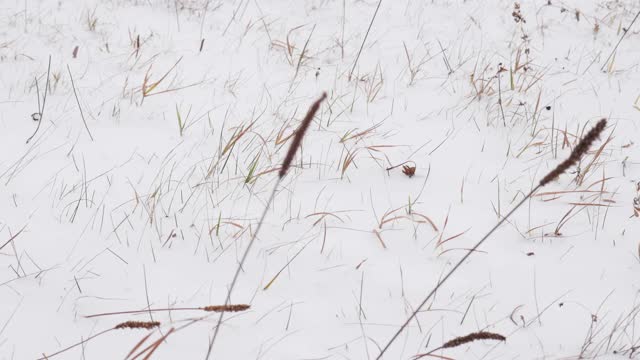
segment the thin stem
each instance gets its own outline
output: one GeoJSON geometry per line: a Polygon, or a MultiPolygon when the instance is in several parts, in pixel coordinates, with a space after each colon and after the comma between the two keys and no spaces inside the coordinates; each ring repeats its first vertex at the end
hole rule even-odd
{"type": "Polygon", "coordinates": [[[86,318],[92,318],[106,316],[119,315],[132,314],[136,314],[154,312],[170,311],[193,310],[200,310],[200,308],[168,308],[164,309],[153,309],[137,310],[133,310],[113,312],[101,313],[84,316],[86,318]]]}
{"type": "Polygon", "coordinates": [[[615,53],[620,44],[632,27],[640,15],[640,11],[638,11],[634,18],[627,29],[622,31],[624,32],[623,33],[619,40],[603,65],[600,70],[603,71],[609,61],[615,53]]]}
{"type": "Polygon", "coordinates": [[[351,80],[352,75],[357,65],[360,56],[365,44],[372,26],[382,2],[382,0],[379,0],[378,4],[375,11],[368,28],[362,43],[355,60],[354,63],[353,67],[350,73],[349,74],[348,79],[351,80]]]}
{"type": "MultiPolygon", "coordinates": [[[[221,312],[225,307],[221,306],[213,305],[215,306],[199,307],[185,307],[163,308],[157,308],[138,310],[127,310],[123,311],[111,312],[100,313],[84,316],[86,318],[93,318],[97,317],[118,315],[133,314],[138,314],[152,312],[160,312],[183,311],[198,311],[217,312],[221,312]],[[215,310],[209,310],[212,308],[218,308],[215,310]]],[[[241,306],[246,306],[243,304],[239,305],[230,305],[226,308],[230,308],[241,306]]],[[[232,310],[235,312],[236,310],[232,310]]]]}
{"type": "MultiPolygon", "coordinates": [[[[271,194],[266,204],[257,226],[241,259],[234,276],[227,294],[224,306],[229,305],[232,292],[237,282],[240,273],[256,238],[262,225],[280,184],[283,177],[278,177],[278,178],[271,194]]],[[[214,343],[216,339],[224,317],[225,311],[221,311],[213,336],[210,341],[205,360],[210,358],[214,343]]]]}
{"type": "Polygon", "coordinates": [[[83,113],[76,89],[72,75],[69,65],[67,65],[68,72],[70,77],[73,90],[77,103],[80,113],[82,119],[86,130],[92,142],[94,139],[89,129],[85,118],[83,113]]]}
{"type": "Polygon", "coordinates": [[[482,244],[486,240],[521,206],[543,185],[539,184],[527,195],[507,214],[472,248],[468,250],[468,251],[458,262],[436,285],[400,328],[389,341],[377,357],[376,360],[380,360],[390,346],[408,325],[413,320],[417,314],[435,294],[445,281],[449,279],[450,277],[482,244]]]}
{"type": "MultiPolygon", "coordinates": [[[[272,192],[265,206],[264,210],[256,228],[242,257],[232,281],[225,302],[224,307],[228,306],[230,301],[231,295],[249,252],[265,219],[267,213],[273,201],[278,188],[282,180],[286,175],[289,169],[297,151],[301,146],[302,141],[306,131],[312,121],[322,102],[327,97],[326,92],[323,92],[322,96],[312,104],[297,131],[290,145],[278,175],[278,178],[275,184],[272,192]]],[[[210,358],[213,346],[221,325],[225,312],[224,308],[220,314],[213,336],[210,341],[206,357],[206,360],[210,358]]]]}
{"type": "Polygon", "coordinates": [[[539,189],[552,181],[554,181],[570,167],[578,163],[582,157],[586,154],[593,143],[600,135],[607,125],[607,120],[603,118],[584,136],[572,151],[569,157],[562,162],[540,180],[540,182],[507,214],[472,248],[468,251],[456,265],[449,271],[445,277],[441,279],[423,301],[416,309],[405,323],[400,328],[381,351],[376,360],[380,360],[385,352],[422,308],[434,295],[441,286],[481,245],[490,235],[494,232],[521,206],[539,189]]]}
{"type": "Polygon", "coordinates": [[[110,328],[110,329],[105,330],[87,338],[79,342],[69,346],[68,347],[49,355],[43,354],[43,357],[36,359],[39,360],[46,360],[69,350],[80,345],[84,344],[93,339],[97,337],[113,330],[114,330],[114,328],[110,328]]]}

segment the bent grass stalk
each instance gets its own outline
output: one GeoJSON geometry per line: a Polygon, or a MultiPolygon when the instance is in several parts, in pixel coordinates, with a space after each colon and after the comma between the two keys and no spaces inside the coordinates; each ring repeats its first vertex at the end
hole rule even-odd
{"type": "Polygon", "coordinates": [[[573,150],[568,158],[561,163],[544,177],[540,181],[524,198],[490,229],[488,233],[477,242],[435,286],[420,304],[387,343],[376,358],[376,360],[380,360],[392,344],[432,297],[436,292],[467,259],[521,206],[540,188],[555,180],[569,168],[575,165],[587,152],[591,146],[604,130],[608,121],[603,118],[589,131],[573,150]]]}
{"type": "MultiPolygon", "coordinates": [[[[278,178],[264,209],[255,231],[253,233],[239,263],[229,288],[224,306],[228,306],[230,301],[231,295],[240,273],[267,214],[269,208],[275,196],[277,190],[282,180],[286,175],[291,166],[291,164],[299,147],[300,147],[305,134],[311,123],[321,104],[326,98],[326,93],[323,93],[321,97],[312,104],[295,134],[278,174],[278,178]]],[[[220,313],[215,329],[207,350],[206,360],[210,358],[212,350],[225,314],[224,308],[220,313]]]]}

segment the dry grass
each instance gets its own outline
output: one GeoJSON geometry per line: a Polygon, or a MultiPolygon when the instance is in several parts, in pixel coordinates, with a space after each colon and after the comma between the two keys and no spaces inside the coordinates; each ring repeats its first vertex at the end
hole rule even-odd
{"type": "MultiPolygon", "coordinates": [[[[224,307],[229,305],[232,292],[237,282],[240,273],[262,225],[282,179],[286,176],[291,166],[293,160],[298,150],[301,146],[305,134],[317,112],[321,104],[327,96],[324,92],[321,97],[312,104],[297,130],[283,161],[278,174],[278,179],[268,200],[255,230],[252,235],[240,261],[230,285],[225,302],[224,307]]],[[[224,308],[220,311],[220,315],[212,337],[211,338],[207,352],[206,359],[210,358],[214,344],[220,329],[226,311],[224,308]]]]}
{"type": "Polygon", "coordinates": [[[444,277],[442,277],[411,315],[403,324],[380,352],[376,359],[381,359],[386,351],[418,313],[434,295],[444,282],[448,280],[453,273],[494,233],[514,212],[533,196],[538,189],[555,180],[566,171],[570,167],[574,165],[586,154],[590,147],[605,129],[607,123],[606,119],[601,119],[581,140],[571,153],[569,157],[546,175],[542,179],[536,187],[517,204],[481,239],[462,257],[444,277]]]}
{"type": "Polygon", "coordinates": [[[438,350],[452,348],[460,346],[476,341],[486,340],[501,341],[506,341],[506,337],[502,335],[495,333],[483,331],[479,331],[463,336],[457,337],[444,343],[443,345],[427,353],[414,355],[413,359],[418,359],[429,356],[437,356],[432,354],[438,350]]]}
{"type": "MultiPolygon", "coordinates": [[[[105,43],[95,47],[82,37],[64,48],[64,58],[50,61],[45,80],[42,62],[32,85],[25,84],[32,104],[37,103],[31,147],[0,176],[16,184],[19,174],[39,157],[56,155],[57,144],[64,148],[66,168],[42,180],[36,195],[7,193],[8,203],[18,209],[7,221],[20,214],[29,197],[51,199],[47,206],[75,226],[84,225],[78,241],[80,250],[93,235],[113,245],[99,253],[99,260],[129,267],[140,261],[167,262],[169,251],[193,251],[193,257],[209,264],[232,264],[235,274],[228,288],[219,287],[223,272],[206,273],[199,281],[216,283],[215,296],[227,297],[224,304],[195,307],[174,307],[181,299],[163,306],[146,291],[146,308],[123,305],[130,310],[88,315],[94,317],[152,313],[170,317],[160,331],[146,332],[126,358],[150,358],[175,330],[169,328],[182,321],[202,322],[219,316],[206,357],[211,355],[225,313],[249,311],[250,305],[229,303],[240,274],[270,294],[286,280],[284,275],[306,247],[298,246],[287,258],[269,262],[262,275],[243,268],[253,257],[252,248],[267,214],[281,217],[266,225],[279,231],[305,226],[316,231],[320,258],[331,266],[343,256],[356,255],[343,267],[362,271],[358,316],[363,318],[364,271],[370,271],[376,257],[408,256],[397,240],[413,230],[412,252],[450,266],[421,306],[414,308],[401,289],[407,313],[424,332],[416,317],[464,261],[479,248],[504,221],[525,240],[569,243],[586,220],[593,229],[604,228],[608,210],[624,206],[633,224],[640,216],[640,199],[619,201],[611,184],[621,178],[610,165],[617,153],[625,155],[621,177],[630,180],[636,171],[635,145],[625,133],[625,145],[619,148],[612,131],[597,148],[589,150],[606,127],[604,119],[589,132],[574,120],[595,115],[568,111],[566,97],[587,98],[583,77],[593,62],[609,70],[608,74],[589,73],[590,83],[623,87],[622,68],[630,63],[616,52],[623,38],[638,35],[626,24],[633,15],[622,17],[613,3],[605,17],[555,5],[509,3],[500,15],[509,25],[500,40],[506,46],[491,48],[475,43],[475,27],[484,34],[488,24],[470,14],[453,33],[433,33],[410,1],[405,10],[407,32],[389,42],[388,33],[398,31],[394,23],[375,23],[382,2],[319,2],[304,9],[308,15],[341,12],[340,30],[275,15],[261,3],[243,0],[228,7],[224,2],[169,1],[179,30],[172,42],[186,37],[189,17],[202,19],[198,41],[167,50],[163,32],[130,28],[128,42],[108,37],[112,20],[106,13],[83,12],[74,26],[105,43]],[[103,170],[82,140],[86,134],[92,139],[83,111],[97,136],[103,135],[109,114],[119,119],[120,110],[131,123],[121,126],[137,130],[140,123],[161,127],[164,120],[172,125],[170,139],[156,148],[137,147],[128,161],[103,170]],[[555,62],[545,58],[538,35],[553,44],[552,31],[569,23],[595,42],[556,56],[555,62]],[[467,244],[467,231],[483,214],[472,213],[475,200],[493,206],[499,222],[474,246],[467,244]],[[373,217],[358,225],[357,196],[341,196],[334,186],[351,186],[358,191],[371,182],[373,217]],[[218,46],[246,61],[241,45],[258,55],[257,67],[232,60],[228,73],[218,71],[218,46]],[[362,233],[362,247],[344,248],[327,234],[341,238],[341,228],[362,233]],[[444,161],[457,156],[460,146],[491,173],[470,165],[463,176],[459,164],[444,161]],[[330,96],[323,93],[302,117],[303,92],[331,87],[330,96]],[[563,150],[572,154],[537,183],[530,181],[563,150]],[[201,76],[202,98],[180,82],[184,74],[201,76]],[[506,220],[527,200],[530,205],[529,224],[506,220]],[[233,11],[227,25],[205,19],[213,8],[233,11]],[[437,171],[422,202],[414,193],[422,180],[427,184],[432,163],[437,171]],[[488,198],[484,181],[495,174],[497,180],[498,201],[488,198]],[[124,60],[98,77],[91,61],[118,61],[124,60]],[[448,206],[464,206],[465,219],[443,218],[448,206]],[[537,192],[564,174],[571,178],[558,190],[537,192]],[[84,124],[66,122],[67,112],[77,105],[84,124]],[[70,61],[80,88],[60,71],[70,61]],[[459,202],[448,199],[448,184],[460,185],[459,202]],[[306,144],[304,137],[314,126],[318,143],[306,144]],[[311,207],[314,180],[324,186],[311,207]],[[612,42],[616,26],[620,40],[603,64],[612,42]],[[189,311],[200,316],[196,319],[172,319],[189,311]],[[577,55],[586,62],[570,69],[577,55]],[[461,249],[465,254],[457,266],[454,257],[461,249]],[[284,70],[277,79],[273,62],[284,70]],[[550,10],[565,14],[561,17],[547,16],[550,10]],[[68,131],[61,140],[50,134],[68,131]],[[59,100],[68,95],[71,107],[59,100]],[[97,76],[103,83],[90,88],[97,76]],[[46,105],[50,117],[41,120],[46,105]],[[495,169],[482,160],[496,161],[495,169]],[[364,14],[368,23],[355,21],[364,14]],[[256,103],[253,112],[245,103],[256,103]]],[[[16,274],[16,281],[32,275],[42,282],[47,269],[28,270],[39,266],[20,245],[41,230],[32,223],[7,224],[8,233],[0,245],[12,263],[6,268],[16,274]]],[[[83,298],[91,296],[92,264],[82,257],[71,271],[59,309],[80,293],[83,298]]],[[[638,340],[625,337],[635,326],[627,323],[612,334],[621,340],[609,347],[627,356],[637,355],[638,340]]],[[[479,340],[506,340],[499,334],[480,332],[452,339],[437,349],[453,348],[479,340]]],[[[157,329],[161,322],[128,320],[108,329],[157,329]]],[[[0,60],[10,62],[10,56],[27,59],[32,52],[13,54],[14,40],[0,44],[0,60]]],[[[603,322],[592,321],[584,353],[593,351],[603,322]]],[[[360,325],[367,358],[374,336],[371,324],[360,325]]],[[[462,296],[458,290],[442,311],[452,311],[462,296]]],[[[522,255],[542,257],[543,251],[528,244],[522,255]]],[[[291,243],[286,240],[265,252],[270,256],[291,243]]],[[[9,103],[21,89],[20,84],[10,84],[9,103]]],[[[640,244],[623,245],[640,259],[640,244]]],[[[264,343],[257,358],[261,358],[274,344],[264,343]]],[[[380,281],[392,297],[394,284],[380,281]]],[[[495,320],[492,313],[484,313],[486,322],[495,320]]],[[[640,111],[640,97],[630,104],[640,111]]],[[[607,90],[593,87],[595,97],[607,90]]],[[[166,21],[166,31],[173,31],[175,25],[166,21]]],[[[379,359],[407,323],[380,353],[379,359]]],[[[449,359],[430,353],[416,355],[449,359]]],[[[281,238],[275,230],[268,238],[281,238]]],[[[627,121],[623,112],[614,115],[627,121]]]]}

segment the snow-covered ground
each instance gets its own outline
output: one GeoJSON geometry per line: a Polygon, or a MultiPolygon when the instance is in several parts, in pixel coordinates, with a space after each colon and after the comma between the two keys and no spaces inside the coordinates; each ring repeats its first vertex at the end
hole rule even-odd
{"type": "Polygon", "coordinates": [[[211,359],[373,359],[446,272],[549,171],[567,156],[582,135],[602,117],[609,119],[608,128],[581,163],[531,197],[443,286],[385,354],[384,359],[407,359],[437,348],[450,339],[480,330],[505,335],[506,341],[479,341],[436,351],[426,358],[483,359],[640,358],[640,222],[633,204],[640,212],[640,129],[640,23],[629,27],[640,8],[636,0],[521,1],[487,0],[209,0],[0,0],[0,359],[123,359],[139,344],[130,359],[204,359],[219,316],[197,308],[224,304],[230,283],[278,177],[277,172],[296,129],[313,100],[328,92],[288,175],[282,180],[232,295],[231,304],[250,304],[248,311],[226,314],[212,351],[211,359]],[[161,322],[158,329],[112,329],[129,320],[161,322]],[[415,177],[406,176],[398,165],[416,166],[415,177]],[[90,317],[100,313],[148,310],[160,310],[90,317]],[[625,31],[626,35],[612,58],[608,58],[625,31]]]}

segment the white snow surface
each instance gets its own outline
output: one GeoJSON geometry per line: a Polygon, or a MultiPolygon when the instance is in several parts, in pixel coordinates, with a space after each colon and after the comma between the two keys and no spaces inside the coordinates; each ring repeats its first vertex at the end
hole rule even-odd
{"type": "Polygon", "coordinates": [[[609,121],[604,133],[578,165],[534,195],[458,269],[390,347],[383,359],[406,359],[432,351],[453,338],[481,330],[504,335],[507,341],[478,341],[436,351],[424,359],[624,359],[640,357],[640,221],[633,207],[639,208],[640,23],[630,26],[640,6],[631,0],[520,1],[488,0],[384,0],[364,42],[379,0],[0,0],[0,359],[124,359],[148,335],[135,354],[165,336],[149,359],[204,359],[219,316],[196,308],[224,303],[232,279],[278,177],[277,173],[296,129],[310,105],[326,90],[327,98],[316,115],[288,174],[281,182],[230,298],[232,304],[250,304],[250,310],[226,314],[210,359],[373,359],[446,272],[548,172],[569,155],[581,135],[603,117],[609,121]],[[161,322],[159,329],[116,329],[86,340],[127,320],[161,322]],[[399,163],[417,167],[414,177],[403,175],[399,163]],[[87,318],[93,314],[125,311],[136,312],[87,318]],[[607,59],[626,30],[626,35],[611,59],[607,59]]]}

